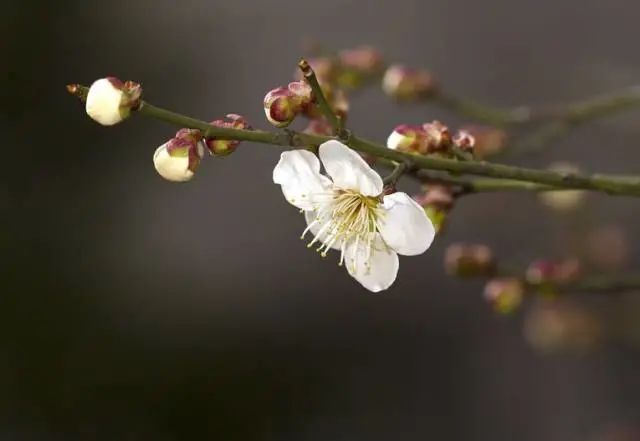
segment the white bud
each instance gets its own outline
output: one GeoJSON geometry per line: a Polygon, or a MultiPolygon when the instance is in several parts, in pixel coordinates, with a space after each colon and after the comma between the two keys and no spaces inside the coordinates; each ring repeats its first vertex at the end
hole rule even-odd
{"type": "Polygon", "coordinates": [[[191,180],[204,154],[204,149],[199,142],[194,148],[186,147],[174,149],[169,148],[173,140],[162,145],[156,149],[153,158],[154,166],[157,172],[165,179],[174,182],[185,182],[191,180]]]}
{"type": "Polygon", "coordinates": [[[103,78],[94,82],[89,89],[86,101],[86,112],[92,119],[101,124],[107,126],[115,125],[128,117],[130,113],[130,108],[128,105],[128,99],[124,91],[123,85],[117,78],[103,78]]]}

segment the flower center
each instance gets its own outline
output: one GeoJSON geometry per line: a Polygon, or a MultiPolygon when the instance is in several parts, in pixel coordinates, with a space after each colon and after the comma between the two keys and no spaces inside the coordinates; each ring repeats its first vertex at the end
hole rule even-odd
{"type": "Polygon", "coordinates": [[[369,262],[375,242],[377,229],[377,222],[381,214],[379,206],[380,202],[378,198],[365,196],[359,193],[347,190],[335,190],[329,196],[327,200],[320,204],[316,210],[316,219],[310,223],[303,233],[301,239],[305,236],[307,232],[313,228],[318,228],[313,240],[307,246],[311,247],[320,240],[321,244],[317,249],[324,258],[330,248],[335,245],[339,247],[341,251],[340,265],[344,263],[346,247],[353,242],[351,261],[356,264],[359,249],[365,248],[365,266],[369,262]]]}

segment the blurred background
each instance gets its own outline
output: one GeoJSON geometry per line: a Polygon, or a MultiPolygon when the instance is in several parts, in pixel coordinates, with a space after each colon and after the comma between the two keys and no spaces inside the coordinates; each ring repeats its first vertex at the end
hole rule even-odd
{"type": "MultiPolygon", "coordinates": [[[[524,331],[537,305],[533,304],[506,318],[495,313],[482,297],[482,283],[448,278],[441,260],[447,244],[461,240],[489,243],[504,260],[519,266],[539,256],[563,257],[575,250],[577,231],[624,228],[617,238],[626,252],[606,270],[629,270],[638,264],[638,200],[589,195],[587,208],[572,216],[557,216],[528,194],[479,195],[461,200],[437,243],[423,256],[401,259],[400,277],[389,291],[372,296],[337,266],[335,256],[322,260],[298,239],[305,222],[270,179],[280,151],[274,147],[245,143],[227,160],[205,160],[193,182],[182,186],[163,181],[152,168],[152,153],[177,130],[154,120],[135,118],[111,130],[93,123],[63,88],[69,82],[89,83],[105,74],[140,81],[150,102],[210,121],[232,111],[244,115],[256,127],[267,128],[261,102],[266,91],[288,82],[309,41],[338,49],[370,43],[389,60],[430,69],[449,91],[499,106],[564,102],[640,83],[637,43],[640,4],[623,0],[548,0],[242,1],[2,1],[0,44],[2,59],[3,184],[0,188],[4,224],[0,238],[4,256],[0,311],[0,440],[56,440],[160,441],[213,439],[272,440],[586,440],[640,440],[640,357],[638,341],[625,332],[609,333],[601,343],[548,352],[524,331]]],[[[559,158],[599,172],[639,173],[640,112],[633,111],[585,126],[526,164],[540,168],[559,158]]],[[[428,104],[397,106],[373,87],[351,100],[350,125],[362,136],[383,141],[395,125],[440,119],[454,127],[466,121],[428,104]]],[[[634,296],[589,299],[580,305],[612,322],[639,323],[640,306],[634,296]]],[[[608,239],[595,248],[596,255],[611,243],[608,239]]],[[[408,180],[405,190],[417,190],[408,180]]]]}

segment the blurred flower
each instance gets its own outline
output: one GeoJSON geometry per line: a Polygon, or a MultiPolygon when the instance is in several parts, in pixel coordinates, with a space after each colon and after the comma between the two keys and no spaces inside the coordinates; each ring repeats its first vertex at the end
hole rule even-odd
{"type": "Polygon", "coordinates": [[[629,239],[623,229],[618,226],[612,225],[597,228],[589,233],[586,240],[586,246],[589,260],[600,269],[611,271],[623,267],[628,260],[630,252],[629,245],[629,239]]]}
{"type": "MultiPolygon", "coordinates": [[[[538,196],[541,202],[546,206],[555,211],[566,213],[574,210],[581,206],[584,201],[586,196],[586,192],[582,190],[561,190],[557,191],[551,191],[539,193],[538,196]]],[[[580,171],[574,164],[563,162],[552,163],[549,169],[556,172],[565,173],[577,173],[580,171]]]]}
{"type": "Polygon", "coordinates": [[[540,301],[533,304],[528,310],[525,320],[524,333],[527,340],[534,348],[544,353],[551,353],[565,350],[569,350],[581,353],[588,351],[597,345],[603,337],[603,330],[601,321],[586,309],[568,301],[559,301],[540,301]]]}
{"type": "Polygon", "coordinates": [[[495,258],[492,250],[488,246],[481,244],[467,244],[457,243],[449,246],[445,252],[445,268],[448,274],[463,277],[470,277],[490,275],[495,271],[495,258]]]}
{"type": "Polygon", "coordinates": [[[139,84],[128,81],[124,83],[120,80],[114,77],[107,77],[94,82],[89,89],[86,100],[86,112],[92,119],[101,124],[107,126],[115,125],[128,117],[132,109],[138,106],[141,98],[142,90],[139,84]]]}
{"type": "Polygon", "coordinates": [[[537,260],[531,263],[527,268],[525,277],[527,282],[535,285],[544,284],[566,284],[576,280],[581,274],[582,267],[579,260],[574,258],[559,262],[548,260],[537,260]]]}
{"type": "Polygon", "coordinates": [[[423,193],[413,196],[413,199],[422,207],[434,226],[436,233],[440,233],[445,225],[448,213],[452,207],[455,199],[452,188],[439,184],[428,184],[423,187],[423,193]]]}
{"type": "Polygon", "coordinates": [[[315,236],[308,246],[319,244],[318,250],[324,257],[331,248],[341,252],[340,264],[345,263],[348,273],[370,291],[377,292],[388,288],[396,278],[398,267],[398,254],[415,255],[423,253],[430,247],[435,235],[433,226],[420,206],[404,193],[399,192],[383,196],[383,180],[358,154],[340,142],[332,140],[324,143],[319,147],[319,156],[330,179],[320,173],[320,162],[314,154],[305,150],[284,151],[273,173],[273,182],[280,184],[285,198],[293,205],[303,211],[308,225],[301,237],[310,232],[315,236]]]}
{"type": "MultiPolygon", "coordinates": [[[[205,138],[205,142],[211,154],[217,156],[225,156],[231,154],[237,148],[240,143],[238,140],[226,140],[213,137],[205,138]]],[[[251,129],[251,127],[248,123],[245,118],[240,115],[234,114],[227,114],[226,116],[227,120],[220,119],[212,121],[211,124],[217,127],[239,129],[251,129]]]]}
{"type": "Polygon", "coordinates": [[[478,125],[469,125],[461,128],[460,132],[464,132],[474,138],[473,152],[475,157],[482,159],[494,155],[503,151],[507,143],[507,135],[505,131],[494,127],[478,125]]]}
{"type": "Polygon", "coordinates": [[[373,77],[381,71],[384,67],[384,62],[380,53],[374,48],[365,46],[339,51],[338,58],[340,69],[335,82],[340,86],[347,88],[355,88],[361,86],[363,82],[373,77]]]}
{"type": "Polygon", "coordinates": [[[164,178],[170,181],[177,182],[184,182],[192,179],[204,155],[204,148],[201,142],[202,136],[198,130],[186,129],[180,129],[174,138],[157,148],[153,157],[154,166],[157,172],[164,178]]]}
{"type": "Polygon", "coordinates": [[[508,314],[513,312],[522,304],[524,293],[524,285],[520,279],[513,277],[502,277],[489,280],[485,286],[484,293],[484,297],[493,307],[496,311],[502,314],[508,314]]]}
{"type": "Polygon", "coordinates": [[[416,70],[406,67],[398,65],[392,65],[385,72],[382,82],[382,89],[388,95],[400,101],[413,101],[427,97],[435,90],[435,83],[431,74],[425,70],[416,70]]]}

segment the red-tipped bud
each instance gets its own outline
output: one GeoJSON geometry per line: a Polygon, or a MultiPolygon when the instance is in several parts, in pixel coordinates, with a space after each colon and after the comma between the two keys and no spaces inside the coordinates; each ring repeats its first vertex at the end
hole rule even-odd
{"type": "Polygon", "coordinates": [[[117,78],[113,77],[107,77],[96,81],[92,84],[88,91],[85,104],[87,113],[92,119],[101,124],[107,126],[114,125],[129,117],[131,110],[135,109],[139,106],[142,93],[140,85],[131,81],[123,82],[117,78]]]}
{"type": "Polygon", "coordinates": [[[467,131],[463,130],[459,130],[456,134],[453,139],[453,144],[461,150],[465,152],[473,153],[475,144],[475,138],[467,131]]]}
{"type": "Polygon", "coordinates": [[[264,99],[264,110],[268,121],[275,126],[281,128],[288,126],[295,118],[301,110],[300,101],[298,97],[293,92],[287,88],[279,87],[268,92],[264,99]]]}
{"type": "Polygon", "coordinates": [[[184,182],[192,179],[204,155],[204,148],[201,143],[202,137],[201,133],[197,130],[191,129],[182,129],[176,133],[175,137],[158,148],[155,152],[153,158],[154,166],[157,172],[164,178],[170,181],[177,182],[184,182]]]}
{"type": "Polygon", "coordinates": [[[428,71],[411,69],[400,65],[392,65],[386,71],[383,78],[382,85],[383,91],[388,95],[400,101],[413,101],[427,97],[435,91],[435,83],[433,77],[428,71]]]}
{"type": "MultiPolygon", "coordinates": [[[[225,156],[233,153],[241,142],[237,140],[228,140],[211,137],[204,140],[211,154],[217,156],[225,156]]],[[[211,124],[218,127],[249,130],[251,127],[248,123],[245,118],[237,114],[226,114],[226,120],[220,119],[212,121],[211,124]]]]}
{"type": "Polygon", "coordinates": [[[435,120],[430,123],[424,123],[422,127],[426,135],[427,143],[427,149],[428,153],[448,150],[451,146],[453,141],[448,127],[441,123],[440,121],[435,120]]]}
{"type": "Polygon", "coordinates": [[[522,303],[525,290],[522,281],[514,277],[494,278],[486,283],[484,291],[484,297],[493,307],[498,312],[502,314],[508,314],[514,312],[522,303]]]}
{"type": "Polygon", "coordinates": [[[421,153],[425,150],[426,140],[426,136],[422,126],[417,126],[404,124],[395,127],[393,131],[389,136],[387,140],[387,147],[399,151],[415,153],[421,153]]]}
{"type": "Polygon", "coordinates": [[[503,130],[489,126],[475,125],[469,125],[463,127],[459,132],[465,132],[475,139],[473,150],[474,156],[482,159],[499,153],[503,151],[507,144],[507,133],[503,130]]]}
{"type": "Polygon", "coordinates": [[[491,275],[495,269],[495,257],[490,247],[480,244],[452,244],[447,249],[445,253],[445,269],[449,274],[461,277],[474,277],[491,275]]]}

